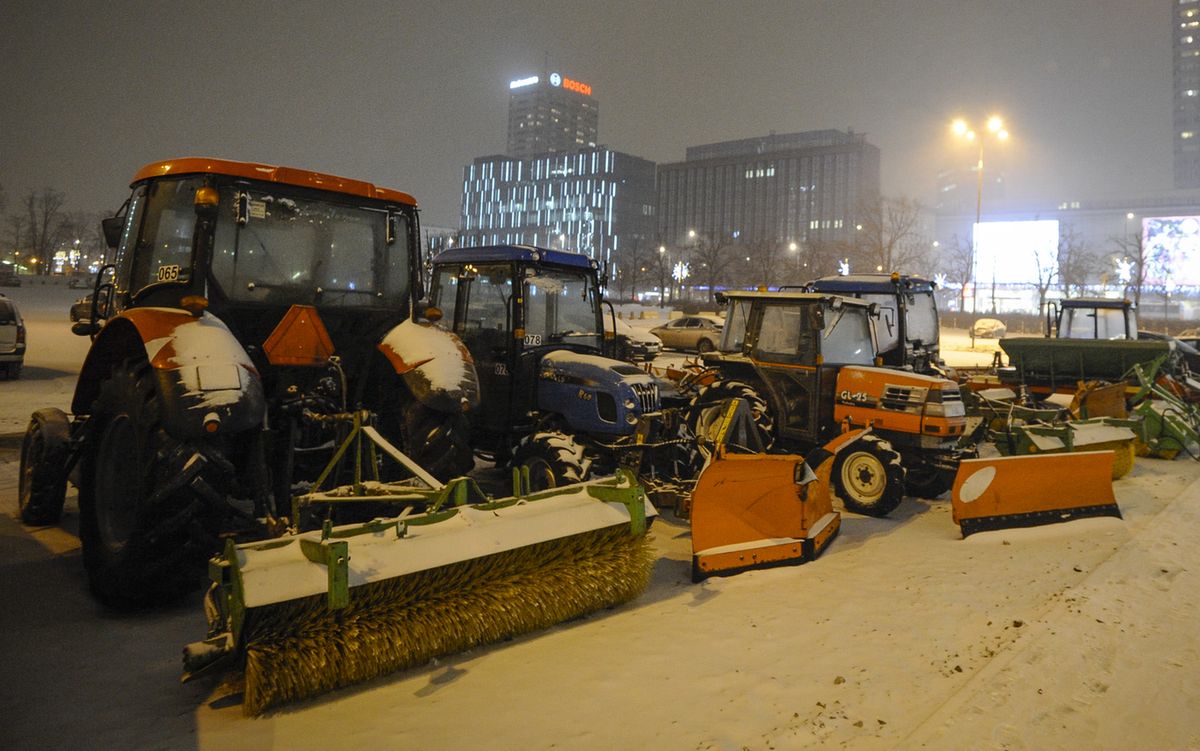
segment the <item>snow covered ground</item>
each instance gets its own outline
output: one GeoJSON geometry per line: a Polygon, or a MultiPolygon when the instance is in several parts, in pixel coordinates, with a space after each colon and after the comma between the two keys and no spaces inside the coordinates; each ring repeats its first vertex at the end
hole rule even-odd
{"type": "MultiPolygon", "coordinates": [[[[163,748],[227,749],[302,748],[672,749],[913,748],[955,749],[1200,748],[1200,632],[1195,625],[1200,589],[1200,464],[1139,459],[1132,473],[1113,485],[1125,519],[1092,519],[1032,529],[982,533],[962,540],[946,502],[908,499],[886,520],[845,514],[841,534],[816,562],[691,584],[687,526],[667,514],[651,529],[658,559],[649,591],[622,607],[290,707],[261,719],[243,719],[236,696],[215,682],[178,685],[179,647],[204,635],[205,624],[198,597],[167,611],[121,618],[101,612],[87,595],[76,536],[78,513],[71,497],[63,528],[26,529],[16,521],[16,456],[0,449],[0,695],[0,749],[163,748]]],[[[63,375],[1,385],[0,415],[25,413],[56,389],[24,392],[27,383],[45,387],[63,375]]],[[[956,349],[953,333],[942,344],[948,360],[956,349]]]]}

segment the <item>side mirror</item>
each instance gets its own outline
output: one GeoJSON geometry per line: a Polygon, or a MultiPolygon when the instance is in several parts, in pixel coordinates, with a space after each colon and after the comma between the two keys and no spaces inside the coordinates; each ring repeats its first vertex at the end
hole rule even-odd
{"type": "Polygon", "coordinates": [[[92,336],[100,330],[100,324],[93,321],[85,321],[81,320],[73,324],[70,331],[77,336],[92,336]]]}
{"type": "Polygon", "coordinates": [[[123,229],[125,216],[115,216],[102,219],[102,229],[106,244],[109,248],[114,249],[118,247],[123,229]]]}

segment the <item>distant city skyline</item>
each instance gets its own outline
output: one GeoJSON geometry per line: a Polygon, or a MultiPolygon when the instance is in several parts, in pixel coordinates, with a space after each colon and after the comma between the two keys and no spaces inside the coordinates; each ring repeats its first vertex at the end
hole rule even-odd
{"type": "Polygon", "coordinates": [[[66,192],[69,210],[116,210],[132,175],[143,163],[184,155],[208,155],[309,168],[369,181],[415,194],[431,225],[452,226],[460,213],[462,167],[479,155],[505,153],[508,82],[551,67],[589,84],[606,111],[600,145],[662,163],[680,162],[687,146],[762,135],[828,129],[855,130],[880,148],[883,192],[934,203],[938,171],[969,168],[974,155],[947,135],[950,119],[1004,114],[1014,138],[988,162],[1005,175],[1007,200],[1055,201],[1167,191],[1173,187],[1172,9],[1166,4],[1111,0],[1044,3],[930,0],[885,4],[870,1],[648,4],[626,0],[598,3],[369,2],[343,7],[301,0],[286,7],[226,2],[146,7],[123,0],[107,4],[9,0],[0,19],[6,65],[0,76],[0,177],[11,214],[25,192],[47,185],[66,192]]]}

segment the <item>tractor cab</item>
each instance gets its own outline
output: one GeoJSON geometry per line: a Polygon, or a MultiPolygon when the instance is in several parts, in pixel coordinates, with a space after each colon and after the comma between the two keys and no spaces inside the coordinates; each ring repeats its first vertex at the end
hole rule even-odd
{"type": "Polygon", "coordinates": [[[924,278],[895,273],[891,274],[866,274],[823,277],[806,284],[806,291],[854,297],[879,306],[879,317],[876,328],[880,356],[885,366],[902,368],[909,367],[919,373],[938,372],[941,368],[939,349],[940,332],[938,314],[934,297],[934,283],[924,278]]]}
{"type": "Polygon", "coordinates": [[[388,331],[409,317],[418,264],[419,237],[415,200],[407,194],[357,181],[295,169],[213,159],[191,159],[149,164],[134,176],[131,196],[118,215],[103,222],[108,242],[116,249],[114,264],[98,277],[91,320],[75,325],[75,333],[97,335],[103,320],[135,308],[172,308],[207,312],[223,322],[247,348],[256,368],[265,374],[295,353],[271,352],[266,345],[293,304],[314,309],[320,325],[311,335],[325,358],[336,353],[346,372],[365,373],[377,356],[376,345],[388,331]]]}
{"type": "MultiPolygon", "coordinates": [[[[594,366],[599,372],[623,366],[603,358],[608,349],[602,318],[602,303],[596,262],[584,255],[520,245],[452,249],[439,254],[432,261],[431,302],[444,315],[441,324],[461,338],[475,358],[485,409],[473,416],[476,432],[494,437],[528,432],[531,416],[539,413],[539,391],[544,403],[550,391],[568,389],[574,396],[569,405],[557,407],[596,416],[595,432],[624,432],[629,426],[609,413],[609,400],[585,387],[597,385],[580,370],[594,366]],[[615,422],[611,430],[604,430],[606,422],[615,422]]],[[[635,366],[625,365],[630,370],[640,372],[635,366]]]]}
{"type": "Polygon", "coordinates": [[[1136,310],[1132,302],[1127,299],[1093,298],[1078,298],[1066,300],[1047,302],[1045,320],[1047,337],[1070,339],[1118,340],[1138,340],[1138,330],[1136,310]]]}
{"type": "Polygon", "coordinates": [[[727,292],[723,300],[727,311],[722,340],[718,352],[703,356],[706,364],[720,369],[722,377],[765,387],[779,438],[810,446],[824,440],[833,425],[834,388],[843,365],[873,366],[876,361],[876,342],[872,318],[878,315],[878,306],[863,301],[831,295],[795,292],[727,292]]]}

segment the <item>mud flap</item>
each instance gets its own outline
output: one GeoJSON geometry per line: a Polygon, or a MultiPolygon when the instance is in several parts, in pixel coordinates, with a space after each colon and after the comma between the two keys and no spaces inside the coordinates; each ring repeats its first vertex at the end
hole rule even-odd
{"type": "Polygon", "coordinates": [[[696,582],[715,574],[731,574],[755,568],[802,563],[815,559],[834,538],[840,528],[840,514],[833,511],[828,486],[829,460],[822,465],[825,477],[823,482],[798,455],[722,455],[709,462],[698,479],[693,493],[691,522],[693,555],[692,578],[696,582]]]}
{"type": "Polygon", "coordinates": [[[976,532],[1007,528],[1035,526],[1097,516],[1121,516],[1112,488],[1113,451],[1095,451],[962,460],[956,476],[952,493],[952,514],[964,538],[976,532]]]}

